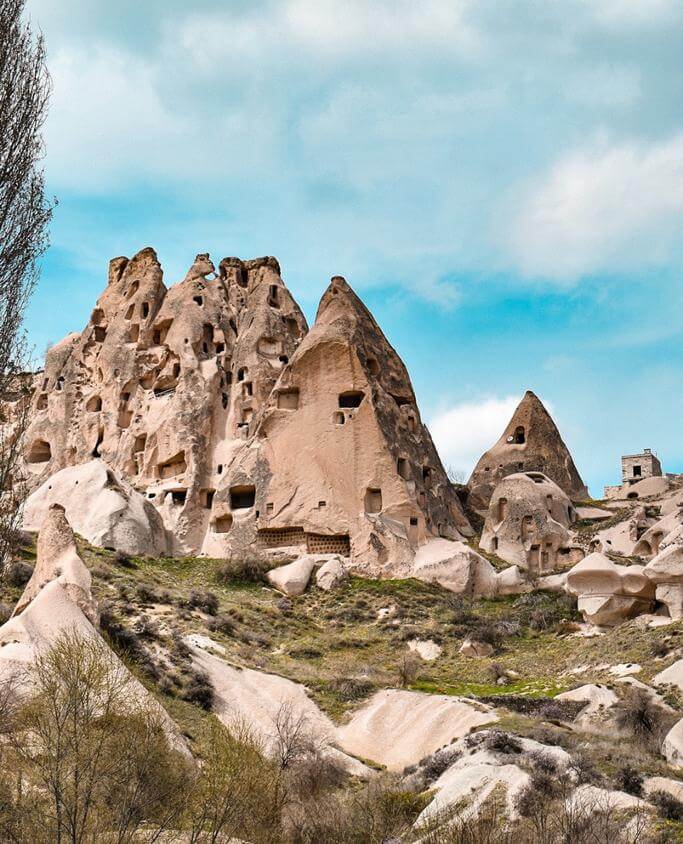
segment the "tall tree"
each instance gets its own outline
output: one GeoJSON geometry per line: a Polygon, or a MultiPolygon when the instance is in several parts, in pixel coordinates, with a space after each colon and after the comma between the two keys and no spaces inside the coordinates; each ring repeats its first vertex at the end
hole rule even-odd
{"type": "Polygon", "coordinates": [[[27,381],[20,377],[27,360],[26,338],[22,328],[22,318],[39,273],[39,258],[48,246],[47,229],[53,207],[45,198],[44,177],[40,163],[43,155],[42,128],[46,115],[51,85],[45,62],[45,49],[42,35],[33,32],[23,16],[25,0],[0,0],[0,403],[0,569],[6,561],[20,500],[20,485],[16,473],[19,460],[21,439],[27,418],[27,381]]]}

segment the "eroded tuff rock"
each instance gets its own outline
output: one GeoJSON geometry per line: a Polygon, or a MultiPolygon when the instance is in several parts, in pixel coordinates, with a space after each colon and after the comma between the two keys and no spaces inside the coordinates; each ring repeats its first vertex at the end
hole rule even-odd
{"type": "Polygon", "coordinates": [[[577,598],[578,608],[582,613],[586,621],[599,625],[613,625],[649,610],[654,598],[654,585],[645,574],[641,565],[624,566],[616,565],[609,557],[599,552],[594,552],[573,567],[567,574],[566,586],[567,592],[577,598]]]}
{"type": "Polygon", "coordinates": [[[588,499],[588,491],[578,473],[571,456],[555,424],[542,403],[533,392],[527,391],[498,442],[480,458],[468,482],[469,500],[474,509],[483,510],[487,508],[495,486],[507,475],[520,472],[540,472],[552,480],[573,500],[588,499]]]}
{"type": "Polygon", "coordinates": [[[254,545],[265,550],[286,546],[305,548],[311,553],[336,553],[350,558],[355,567],[373,575],[408,573],[417,547],[434,535],[458,539],[471,529],[420,416],[406,369],[363,304],[343,279],[336,277],[322,297],[315,324],[283,370],[268,399],[256,418],[253,440],[232,460],[215,495],[214,510],[223,514],[230,528],[228,537],[209,536],[203,550],[216,555],[228,544],[234,552],[254,545]]]}
{"type": "Polygon", "coordinates": [[[670,617],[675,620],[683,619],[683,545],[674,544],[666,547],[657,554],[644,568],[644,573],[655,586],[655,599],[667,607],[670,617]]]}
{"type": "Polygon", "coordinates": [[[62,506],[70,523],[78,533],[92,544],[122,551],[126,553],[162,555],[171,550],[172,543],[159,514],[150,501],[128,483],[119,478],[100,458],[79,465],[65,468],[46,480],[27,500],[23,517],[24,529],[39,532],[51,507],[56,504],[62,506]]]}
{"type": "Polygon", "coordinates": [[[557,567],[578,562],[584,555],[582,549],[574,544],[569,529],[576,519],[576,513],[570,500],[560,487],[540,472],[526,472],[509,475],[497,485],[492,495],[480,543],[482,549],[524,569],[533,577],[552,571],[557,567]]]}
{"type": "Polygon", "coordinates": [[[269,257],[245,262],[232,258],[222,260],[217,275],[208,255],[199,255],[184,280],[167,291],[155,252],[147,247],[130,260],[120,257],[110,262],[109,282],[82,334],[72,334],[48,352],[44,372],[37,376],[31,423],[26,439],[26,466],[34,488],[61,468],[99,458],[146,495],[156,506],[173,535],[176,551],[198,550],[208,529],[223,529],[212,511],[212,497],[227,466],[252,432],[253,419],[307,328],[304,316],[281,281],[277,260],[269,257]]]}
{"type": "Polygon", "coordinates": [[[199,254],[183,281],[166,290],[156,253],[147,247],[130,260],[120,257],[110,262],[108,284],[82,334],[71,334],[49,351],[44,372],[36,376],[31,422],[26,439],[26,467],[33,490],[63,469],[97,460],[153,503],[162,518],[172,553],[204,553],[220,557],[255,549],[265,552],[291,546],[299,553],[339,554],[369,574],[407,575],[418,547],[435,536],[458,540],[472,531],[421,418],[406,369],[363,304],[342,278],[334,278],[321,301],[315,325],[308,335],[304,317],[283,283],[275,258],[221,260],[217,273],[207,254],[199,254]]]}

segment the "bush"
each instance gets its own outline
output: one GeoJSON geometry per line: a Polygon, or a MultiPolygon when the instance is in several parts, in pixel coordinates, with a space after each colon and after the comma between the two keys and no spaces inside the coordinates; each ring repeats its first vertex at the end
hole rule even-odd
{"type": "Polygon", "coordinates": [[[13,560],[6,563],[3,573],[3,580],[8,586],[17,587],[22,587],[28,582],[33,572],[33,567],[23,561],[17,560],[13,560]]]}
{"type": "Polygon", "coordinates": [[[134,568],[136,567],[129,555],[124,552],[120,551],[116,551],[114,555],[113,561],[115,565],[124,568],[134,568]]]}
{"type": "Polygon", "coordinates": [[[634,768],[630,764],[625,764],[618,769],[615,775],[615,785],[620,790],[638,797],[642,797],[643,776],[634,768]]]}
{"type": "Polygon", "coordinates": [[[12,611],[10,606],[0,601],[0,625],[5,623],[11,617],[12,611]]]}
{"type": "Polygon", "coordinates": [[[419,678],[422,666],[422,660],[418,655],[412,652],[408,652],[402,656],[397,667],[398,678],[399,684],[401,688],[407,688],[419,678]]]}
{"type": "Polygon", "coordinates": [[[345,677],[340,677],[333,679],[330,683],[330,687],[335,693],[338,698],[343,701],[353,701],[362,699],[366,697],[374,690],[375,686],[370,680],[364,679],[345,677]]]}
{"type": "Polygon", "coordinates": [[[197,609],[210,615],[214,615],[218,612],[219,602],[218,597],[212,592],[204,590],[193,589],[185,602],[186,606],[193,609],[197,609]]]}
{"type": "Polygon", "coordinates": [[[236,629],[236,625],[233,619],[225,614],[220,614],[207,620],[207,628],[212,632],[217,632],[226,635],[232,635],[236,629]]]}
{"type": "Polygon", "coordinates": [[[193,670],[181,697],[188,702],[196,704],[208,711],[212,709],[214,698],[214,688],[207,673],[197,670],[193,670]]]}
{"type": "Polygon", "coordinates": [[[501,730],[491,730],[485,740],[486,748],[494,751],[507,754],[519,754],[522,748],[518,738],[511,734],[501,730]]]}
{"type": "Polygon", "coordinates": [[[266,573],[273,568],[273,562],[263,557],[253,555],[243,557],[227,559],[216,572],[216,579],[219,584],[244,583],[267,583],[266,573]]]}
{"type": "Polygon", "coordinates": [[[146,585],[141,584],[137,586],[136,592],[138,600],[143,603],[149,604],[158,602],[158,596],[154,590],[146,585]]]}
{"type": "Polygon", "coordinates": [[[662,791],[655,791],[649,794],[649,799],[657,808],[658,812],[662,818],[672,821],[683,821],[683,802],[678,799],[668,792],[662,791]]]}
{"type": "Polygon", "coordinates": [[[635,739],[648,748],[658,751],[671,719],[667,717],[665,711],[657,704],[646,690],[631,687],[617,705],[615,721],[618,727],[631,734],[635,739]]]}

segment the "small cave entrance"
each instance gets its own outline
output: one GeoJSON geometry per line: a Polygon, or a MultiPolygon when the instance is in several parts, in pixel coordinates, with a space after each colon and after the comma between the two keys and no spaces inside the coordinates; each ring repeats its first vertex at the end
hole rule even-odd
{"type": "Polygon", "coordinates": [[[232,510],[238,510],[249,509],[253,507],[255,503],[255,487],[252,485],[238,485],[230,488],[230,505],[232,510]]]}
{"type": "Polygon", "coordinates": [[[52,456],[50,443],[45,440],[35,440],[31,445],[27,452],[26,459],[27,463],[32,464],[36,464],[49,462],[52,456]]]}
{"type": "Polygon", "coordinates": [[[203,509],[210,509],[212,508],[215,495],[215,489],[204,489],[200,491],[200,498],[203,509]]]}
{"type": "Polygon", "coordinates": [[[86,404],[86,411],[95,413],[102,411],[102,399],[98,394],[89,398],[86,404]]]}
{"type": "Polygon", "coordinates": [[[400,477],[406,480],[410,479],[410,465],[408,459],[404,457],[399,457],[397,460],[397,471],[400,477]]]}
{"type": "Polygon", "coordinates": [[[508,512],[508,498],[502,497],[498,500],[497,509],[497,521],[500,522],[504,521],[507,516],[508,512]]]}
{"type": "Polygon", "coordinates": [[[136,454],[144,452],[147,438],[147,434],[141,434],[137,435],[134,442],[133,451],[136,454]]]}
{"type": "Polygon", "coordinates": [[[379,514],[382,510],[382,493],[380,488],[367,488],[364,501],[365,512],[368,514],[379,514]]]}
{"type": "Polygon", "coordinates": [[[159,464],[158,463],[157,472],[159,478],[162,479],[173,477],[186,471],[187,467],[185,456],[185,452],[181,451],[169,459],[159,464]]]}
{"type": "Polygon", "coordinates": [[[229,514],[225,514],[216,518],[213,523],[213,533],[227,533],[231,530],[233,523],[233,517],[229,514]]]}
{"type": "Polygon", "coordinates": [[[347,391],[338,395],[338,404],[339,408],[346,409],[351,409],[358,408],[361,404],[364,398],[364,393],[361,391],[347,391]]]}
{"type": "Polygon", "coordinates": [[[183,488],[179,489],[170,491],[171,503],[175,506],[181,506],[185,504],[187,497],[187,489],[183,488]]]}
{"type": "Polygon", "coordinates": [[[526,441],[525,429],[524,426],[517,426],[512,434],[507,438],[507,442],[513,444],[524,444],[526,441]]]}

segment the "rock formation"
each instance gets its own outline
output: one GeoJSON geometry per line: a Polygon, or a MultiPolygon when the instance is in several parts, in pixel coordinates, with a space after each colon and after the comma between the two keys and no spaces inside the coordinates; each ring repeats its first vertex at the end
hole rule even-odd
{"type": "Polygon", "coordinates": [[[27,514],[26,526],[35,530],[47,502],[62,502],[79,532],[95,543],[140,553],[201,553],[222,557],[256,548],[265,552],[286,547],[314,554],[340,554],[370,574],[408,574],[417,548],[436,536],[456,540],[472,531],[421,418],[406,369],[363,304],[342,278],[334,278],[322,299],[314,327],[308,335],[305,319],[283,283],[275,258],[222,260],[217,273],[207,254],[199,254],[183,281],[166,290],[156,253],[147,247],[132,258],[111,260],[108,284],[82,333],[70,335],[49,351],[44,372],[37,375],[25,453],[30,486],[37,491],[27,514]],[[81,497],[68,496],[88,476],[96,507],[89,514],[81,497]],[[137,493],[152,504],[163,520],[165,536],[137,493]]]}
{"type": "Polygon", "coordinates": [[[406,369],[363,304],[342,278],[335,278],[322,298],[314,326],[296,350],[255,419],[253,439],[228,465],[213,502],[214,520],[225,527],[208,535],[202,550],[212,555],[256,546],[263,550],[290,547],[314,553],[338,553],[369,574],[408,573],[417,547],[434,535],[456,539],[472,531],[445,473],[428,432],[422,423],[406,369]]]}
{"type": "Polygon", "coordinates": [[[78,533],[94,545],[118,550],[132,554],[162,555],[171,550],[172,542],[165,529],[160,515],[151,503],[128,483],[116,477],[115,473],[100,458],[85,463],[63,469],[45,481],[26,501],[23,519],[24,529],[38,532],[44,523],[46,515],[54,504],[62,504],[69,522],[78,533]]]}
{"type": "Polygon", "coordinates": [[[527,472],[509,475],[496,486],[492,495],[480,543],[482,549],[528,571],[530,575],[537,576],[552,571],[559,566],[577,563],[584,555],[582,549],[574,545],[569,530],[577,515],[569,499],[560,487],[540,472],[527,472]]]}
{"type": "Polygon", "coordinates": [[[527,391],[498,442],[480,458],[468,482],[470,504],[477,510],[486,510],[495,486],[506,476],[514,473],[534,471],[542,473],[553,481],[573,500],[588,499],[588,491],[580,477],[569,452],[554,422],[541,402],[533,392],[527,391]]]}
{"type": "Polygon", "coordinates": [[[649,610],[654,598],[654,585],[645,574],[643,567],[638,565],[626,566],[617,565],[605,555],[599,552],[593,552],[567,572],[566,591],[578,599],[578,608],[582,613],[586,621],[599,625],[613,625],[649,610]]]}
{"type": "Polygon", "coordinates": [[[671,618],[679,621],[683,616],[683,545],[675,544],[665,548],[654,557],[645,567],[643,572],[655,586],[655,599],[665,605],[671,618]]]}

